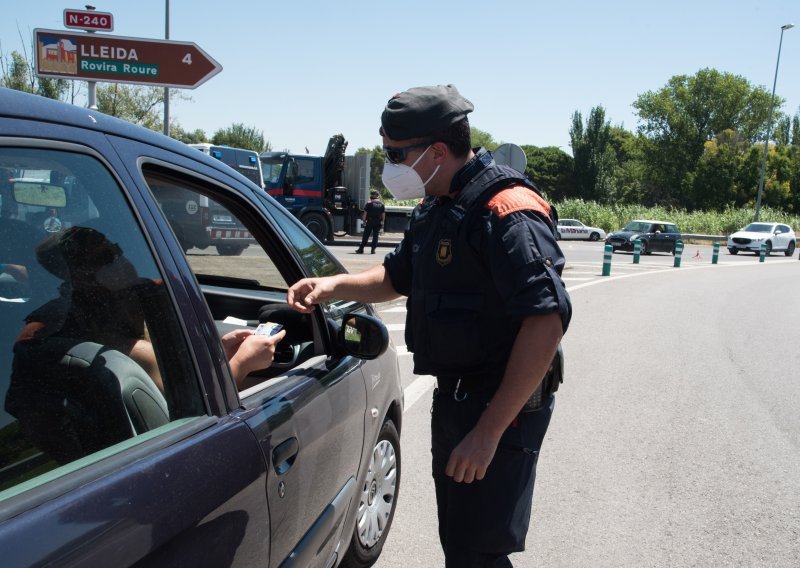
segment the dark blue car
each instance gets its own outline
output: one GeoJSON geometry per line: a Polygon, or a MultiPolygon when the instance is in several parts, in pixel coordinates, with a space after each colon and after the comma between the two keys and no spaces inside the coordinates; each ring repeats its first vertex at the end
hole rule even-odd
{"type": "Polygon", "coordinates": [[[304,276],[337,274],[345,269],[292,215],[256,186],[224,164],[174,140],[96,112],[0,88],[0,566],[42,566],[369,566],[376,560],[388,534],[399,491],[402,398],[396,354],[386,330],[369,305],[332,301],[307,315],[287,309],[286,288],[304,276]],[[228,359],[235,348],[220,339],[230,330],[255,328],[262,321],[282,324],[286,332],[271,367],[239,376],[228,359]],[[207,215],[205,226],[231,225],[238,229],[214,237],[248,244],[238,257],[215,249],[186,248],[177,238],[190,218],[207,215]]]}

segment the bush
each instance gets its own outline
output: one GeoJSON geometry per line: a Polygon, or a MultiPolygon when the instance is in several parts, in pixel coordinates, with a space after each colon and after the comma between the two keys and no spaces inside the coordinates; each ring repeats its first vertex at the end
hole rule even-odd
{"type": "MultiPolygon", "coordinates": [[[[602,228],[607,232],[618,230],[631,220],[638,219],[650,219],[674,222],[682,233],[691,234],[726,235],[736,231],[753,221],[754,210],[750,208],[737,208],[729,207],[720,212],[712,211],[688,211],[681,209],[658,207],[648,207],[627,204],[613,205],[601,205],[595,202],[578,199],[567,199],[555,204],[560,218],[575,218],[588,225],[602,228]]],[[[759,220],[766,222],[781,222],[789,225],[796,230],[800,229],[800,216],[792,215],[776,209],[762,207],[759,220]]]]}

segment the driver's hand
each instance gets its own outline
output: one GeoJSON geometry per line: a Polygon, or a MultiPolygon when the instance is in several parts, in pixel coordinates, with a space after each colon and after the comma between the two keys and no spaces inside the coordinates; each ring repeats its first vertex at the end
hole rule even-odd
{"type": "Polygon", "coordinates": [[[258,335],[251,333],[240,342],[234,354],[230,359],[230,365],[237,383],[253,372],[259,370],[267,368],[271,365],[273,361],[277,343],[285,337],[287,331],[283,330],[272,336],[258,335]]]}

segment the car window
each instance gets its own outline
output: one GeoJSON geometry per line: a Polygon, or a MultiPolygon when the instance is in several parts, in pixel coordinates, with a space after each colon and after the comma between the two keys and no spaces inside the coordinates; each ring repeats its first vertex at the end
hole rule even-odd
{"type": "MultiPolygon", "coordinates": [[[[280,205],[264,196],[259,196],[285,234],[289,243],[297,253],[305,267],[307,274],[314,277],[331,276],[343,272],[343,270],[326,249],[317,243],[309,233],[293,215],[280,205]]],[[[362,305],[355,302],[339,300],[331,300],[322,304],[328,314],[335,319],[341,319],[341,315],[360,307],[362,305]]]]}
{"type": "Polygon", "coordinates": [[[0,147],[0,269],[0,451],[0,496],[10,495],[27,480],[26,486],[56,477],[70,469],[67,465],[79,459],[85,464],[147,437],[154,431],[205,413],[201,388],[191,364],[182,329],[155,259],[117,181],[99,160],[82,152],[18,147],[0,147]]]}
{"type": "Polygon", "coordinates": [[[666,226],[665,224],[665,232],[670,233],[677,233],[679,232],[676,225],[667,224],[666,226]]]}
{"type": "Polygon", "coordinates": [[[280,272],[269,255],[264,254],[247,226],[228,208],[206,194],[202,184],[160,174],[156,171],[145,171],[146,181],[187,255],[188,262],[200,283],[235,283],[239,285],[285,292],[288,288],[287,280],[280,272]]]}
{"type": "MultiPolygon", "coordinates": [[[[314,328],[314,318],[291,310],[285,302],[288,285],[300,276],[297,265],[293,262],[289,247],[294,247],[310,274],[325,275],[337,273],[340,269],[323,248],[301,229],[299,234],[293,234],[294,222],[287,223],[283,228],[292,236],[290,244],[282,233],[265,227],[263,218],[231,192],[197,179],[159,167],[145,166],[143,170],[144,178],[185,251],[188,263],[203,291],[203,296],[225,351],[229,351],[223,336],[238,329],[254,329],[258,323],[272,322],[284,325],[287,335],[278,345],[272,365],[249,373],[244,377],[232,376],[243,396],[248,396],[267,386],[273,379],[300,365],[312,357],[326,353],[325,341],[314,328]]],[[[326,312],[344,312],[339,303],[323,306],[326,312]]]]}

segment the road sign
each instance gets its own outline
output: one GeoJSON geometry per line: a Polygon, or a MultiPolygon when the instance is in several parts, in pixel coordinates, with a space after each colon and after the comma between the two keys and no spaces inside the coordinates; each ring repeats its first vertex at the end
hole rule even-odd
{"type": "Polygon", "coordinates": [[[113,31],[113,14],[106,12],[101,12],[86,10],[64,9],[64,26],[68,28],[81,29],[92,31],[104,31],[108,32],[113,31]]]}
{"type": "Polygon", "coordinates": [[[221,71],[222,66],[194,43],[174,41],[124,37],[92,33],[77,33],[53,30],[34,29],[34,46],[37,76],[107,82],[131,83],[169,87],[193,89],[221,71]]]}

